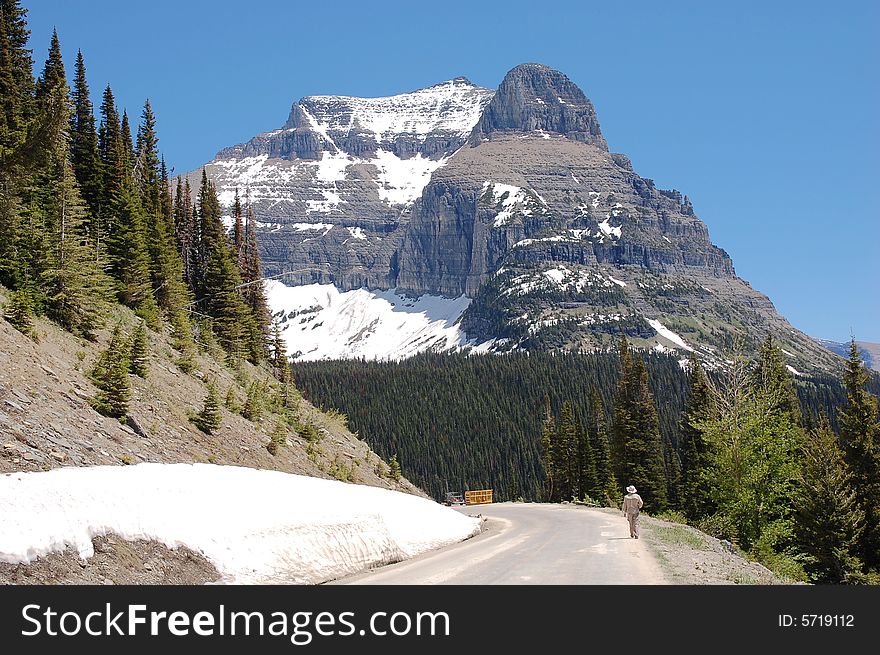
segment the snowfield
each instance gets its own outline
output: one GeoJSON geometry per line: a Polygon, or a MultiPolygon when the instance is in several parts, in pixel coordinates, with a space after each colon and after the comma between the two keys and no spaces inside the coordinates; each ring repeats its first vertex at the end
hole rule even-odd
{"type": "Polygon", "coordinates": [[[455,350],[478,346],[461,330],[458,320],[471,302],[468,297],[448,298],[426,295],[413,299],[391,291],[369,291],[363,288],[341,293],[333,284],[319,284],[288,286],[276,280],[267,280],[265,285],[267,299],[272,312],[288,318],[281,326],[289,354],[294,361],[310,361],[322,359],[355,358],[398,360],[429,350],[455,350]]]}
{"type": "Polygon", "coordinates": [[[203,554],[223,575],[221,582],[233,584],[315,584],[395,561],[468,538],[480,532],[480,521],[427,499],[396,491],[274,471],[233,466],[147,463],[131,466],[68,467],[44,472],[0,475],[0,562],[29,563],[42,556],[72,546],[84,559],[93,556],[92,537],[113,533],[130,540],[155,540],[171,548],[183,545],[203,554]]]}

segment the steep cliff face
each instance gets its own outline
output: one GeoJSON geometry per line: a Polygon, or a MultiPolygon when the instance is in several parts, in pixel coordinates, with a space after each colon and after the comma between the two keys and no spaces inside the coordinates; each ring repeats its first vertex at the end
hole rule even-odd
{"type": "MultiPolygon", "coordinates": [[[[397,256],[413,203],[430,179],[466,141],[493,93],[461,77],[410,93],[381,98],[359,98],[336,96],[309,96],[295,103],[283,128],[258,135],[246,143],[224,149],[205,167],[225,206],[231,204],[235,191],[248,196],[257,216],[266,274],[283,274],[287,284],[333,283],[346,290],[362,287],[389,288],[395,285],[397,256]]],[[[198,171],[190,174],[193,186],[198,184],[198,171]]]]}
{"type": "Polygon", "coordinates": [[[561,134],[572,140],[594,145],[604,150],[608,149],[604,138],[601,134],[597,116],[592,104],[579,88],[560,72],[540,64],[522,64],[511,70],[505,77],[482,116],[474,131],[472,142],[476,143],[496,132],[548,132],[561,134]]]}
{"type": "Polygon", "coordinates": [[[248,190],[260,222],[265,271],[288,285],[318,284],[306,294],[277,293],[292,352],[310,358],[322,356],[321,339],[333,342],[333,356],[370,352],[380,357],[381,326],[398,325],[407,355],[421,348],[480,347],[483,351],[519,348],[562,349],[601,349],[611,347],[615,336],[625,331],[637,346],[687,354],[691,349],[718,363],[739,343],[747,352],[770,331],[784,344],[794,370],[834,367],[834,357],[787,323],[768,299],[736,276],[730,256],[710,241],[709,233],[686,196],[675,190],[662,190],[635,172],[627,156],[609,151],[592,103],[566,75],[539,64],[525,64],[510,70],[495,93],[475,86],[463,78],[394,98],[309,97],[294,104],[285,127],[224,151],[206,168],[227,203],[235,187],[248,190]],[[408,333],[414,306],[404,296],[450,298],[439,315],[429,315],[408,333]],[[367,323],[353,316],[355,306],[379,307],[390,313],[409,313],[407,321],[375,316],[367,323]],[[346,316],[352,330],[329,329],[318,316],[346,316]],[[357,300],[347,292],[395,291],[357,300]],[[291,298],[308,298],[309,307],[287,306],[291,298]]]}

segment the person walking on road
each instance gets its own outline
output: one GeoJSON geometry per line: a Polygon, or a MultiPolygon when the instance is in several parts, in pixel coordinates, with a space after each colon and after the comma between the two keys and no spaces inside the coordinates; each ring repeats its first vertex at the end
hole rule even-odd
{"type": "Polygon", "coordinates": [[[642,498],[638,494],[635,486],[629,485],[626,489],[627,493],[624,498],[623,505],[623,510],[624,514],[628,520],[630,529],[630,538],[639,539],[639,524],[638,517],[643,504],[642,498]]]}

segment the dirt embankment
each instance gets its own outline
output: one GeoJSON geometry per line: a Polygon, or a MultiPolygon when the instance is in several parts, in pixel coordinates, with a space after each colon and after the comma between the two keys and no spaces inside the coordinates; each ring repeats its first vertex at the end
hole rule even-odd
{"type": "MultiPolygon", "coordinates": [[[[196,357],[196,369],[187,374],[176,365],[178,357],[168,332],[150,332],[147,379],[131,376],[132,392],[128,420],[122,422],[98,414],[87,401],[97,392],[86,374],[109,341],[109,328],[100,332],[95,343],[71,335],[49,321],[36,320],[36,340],[25,336],[0,317],[0,474],[43,471],[67,466],[128,465],[144,462],[224,464],[274,470],[382,487],[423,496],[427,495],[404,478],[394,481],[389,475],[389,467],[364,441],[347,429],[345,418],[320,411],[300,397],[296,402],[297,424],[312,427],[301,434],[290,428],[285,445],[273,456],[267,448],[278,417],[265,410],[259,419],[249,420],[224,406],[221,428],[209,435],[197,429],[188,416],[202,410],[209,378],[215,381],[222,400],[229,394],[240,407],[244,404],[250,384],[276,385],[268,370],[243,363],[234,369],[204,352],[196,357]]],[[[163,584],[200,584],[220,577],[212,565],[200,555],[184,548],[170,549],[154,542],[127,542],[110,534],[94,539],[95,555],[84,562],[72,549],[51,555],[28,565],[0,564],[0,584],[100,584],[104,583],[163,584]]],[[[108,324],[110,330],[117,320],[128,333],[138,321],[130,311],[119,306],[108,324]]],[[[8,292],[0,286],[0,307],[8,301],[8,292]]]]}

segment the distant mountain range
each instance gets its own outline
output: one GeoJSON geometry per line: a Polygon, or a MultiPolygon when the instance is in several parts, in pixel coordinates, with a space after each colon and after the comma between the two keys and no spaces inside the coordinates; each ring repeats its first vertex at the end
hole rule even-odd
{"type": "MultiPolygon", "coordinates": [[[[880,372],[880,344],[870,342],[856,341],[858,347],[866,366],[876,371],[880,372]]],[[[831,351],[848,359],[850,351],[850,342],[838,342],[822,339],[816,339],[817,342],[831,351]]]]}
{"type": "Polygon", "coordinates": [[[523,64],[512,69],[494,92],[460,77],[425,89],[386,98],[312,96],[294,103],[285,126],[223,150],[204,167],[228,207],[237,189],[254,207],[272,309],[284,319],[285,335],[293,358],[358,357],[400,358],[428,349],[473,348],[488,352],[512,350],[606,350],[623,330],[636,347],[673,353],[682,360],[693,350],[710,363],[722,361],[735,346],[749,352],[770,332],[784,350],[792,371],[831,370],[840,360],[812,339],[791,326],[766,297],[736,275],[729,254],[714,244],[686,194],[662,189],[636,173],[626,155],[610,152],[591,101],[566,75],[541,64],[523,64]]]}

